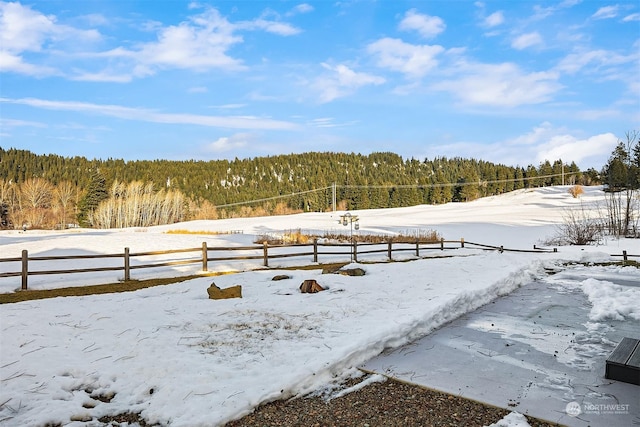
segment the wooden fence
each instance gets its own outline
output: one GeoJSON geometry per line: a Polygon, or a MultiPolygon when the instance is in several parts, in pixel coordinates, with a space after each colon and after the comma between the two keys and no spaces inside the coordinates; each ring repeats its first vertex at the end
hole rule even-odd
{"type": "MultiPolygon", "coordinates": [[[[418,259],[424,251],[442,251],[470,247],[485,250],[544,253],[545,252],[557,252],[557,249],[541,248],[534,246],[532,250],[508,249],[503,247],[467,242],[463,239],[451,241],[442,239],[436,242],[426,242],[418,240],[413,243],[402,243],[390,241],[386,243],[360,243],[356,241],[348,243],[319,243],[317,239],[310,244],[258,245],[230,247],[209,247],[205,241],[201,247],[160,251],[137,252],[133,253],[126,247],[122,253],[86,255],[30,256],[27,250],[23,250],[21,257],[11,258],[0,258],[0,266],[4,263],[21,263],[20,271],[0,273],[0,278],[13,277],[21,277],[21,290],[28,290],[28,276],[43,275],[119,271],[124,271],[124,281],[131,280],[131,270],[194,264],[201,264],[201,271],[207,272],[209,262],[249,260],[261,260],[263,266],[269,267],[269,260],[296,257],[312,257],[313,263],[318,263],[320,256],[349,256],[351,261],[357,262],[359,258],[367,255],[385,253],[388,260],[393,261],[393,253],[410,252],[418,259]],[[30,269],[32,263],[41,261],[85,260],[119,258],[123,261],[113,266],[47,270],[38,270],[30,269]],[[197,252],[198,256],[175,260],[155,262],[144,262],[144,257],[197,252]],[[211,253],[230,254],[221,256],[211,257],[211,253]],[[132,264],[132,259],[141,259],[140,263],[132,264]],[[236,254],[242,251],[246,254],[236,254]],[[247,252],[254,253],[246,256],[247,252]]],[[[623,251],[623,257],[625,261],[630,257],[640,257],[640,255],[630,255],[623,251]]]]}

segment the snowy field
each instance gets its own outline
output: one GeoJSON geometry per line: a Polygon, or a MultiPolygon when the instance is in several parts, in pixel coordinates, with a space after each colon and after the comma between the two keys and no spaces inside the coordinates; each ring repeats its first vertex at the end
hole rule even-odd
{"type": "MultiPolygon", "coordinates": [[[[548,270],[565,270],[564,263],[620,260],[611,254],[640,254],[640,240],[607,238],[589,247],[559,247],[556,253],[487,252],[468,248],[444,252],[455,257],[422,259],[408,262],[349,265],[363,268],[367,275],[359,277],[330,274],[318,270],[281,270],[287,264],[272,261],[270,270],[248,271],[261,267],[261,261],[215,265],[210,262],[209,271],[247,270],[237,274],[209,277],[127,293],[41,300],[1,305],[0,420],[2,426],[40,426],[48,423],[75,426],[100,425],[98,417],[136,411],[148,422],[174,426],[216,426],[244,415],[263,402],[331,388],[331,383],[360,373],[357,368],[383,351],[404,345],[479,307],[547,275],[548,270]],[[206,290],[213,281],[220,287],[242,285],[243,299],[209,301],[206,290]],[[329,290],[315,294],[301,294],[297,288],[304,279],[315,279],[329,290]],[[290,280],[272,281],[277,274],[290,274],[290,280]]],[[[353,212],[360,216],[360,232],[392,234],[434,229],[446,240],[464,240],[516,249],[529,249],[554,236],[568,209],[602,210],[603,194],[599,188],[587,188],[582,198],[574,199],[563,186],[515,192],[468,203],[353,212]]],[[[192,222],[144,229],[5,232],[0,233],[0,258],[18,257],[24,248],[32,255],[121,253],[125,246],[134,252],[199,247],[205,240],[209,246],[251,245],[257,236],[299,229],[308,233],[345,233],[337,212],[258,218],[192,222]],[[239,234],[199,235],[165,234],[172,229],[218,232],[243,231],[239,234]]],[[[583,288],[590,301],[594,322],[608,319],[640,321],[640,286],[640,271],[632,267],[588,267],[583,288]],[[612,275],[633,286],[625,286],[605,280],[612,275]]],[[[29,288],[39,289],[95,283],[114,283],[123,277],[121,271],[89,274],[30,276],[29,288]]],[[[198,265],[170,269],[134,270],[133,279],[198,273],[198,265]]],[[[0,278],[0,292],[11,292],[20,287],[20,278],[0,278]]],[[[515,414],[504,423],[527,425],[515,414]]],[[[3,271],[15,271],[15,266],[0,264],[3,271]]]]}

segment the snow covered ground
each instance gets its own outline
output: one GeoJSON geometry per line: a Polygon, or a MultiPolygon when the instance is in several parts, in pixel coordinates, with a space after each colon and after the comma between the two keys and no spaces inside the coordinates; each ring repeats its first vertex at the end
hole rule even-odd
{"type": "MultiPolygon", "coordinates": [[[[402,346],[487,303],[545,276],[548,269],[562,270],[564,262],[612,261],[611,254],[640,254],[640,241],[629,239],[604,239],[599,246],[559,248],[557,253],[502,253],[465,249],[445,252],[456,257],[422,259],[408,262],[350,265],[363,268],[367,275],[359,277],[330,274],[317,270],[281,270],[286,261],[269,263],[272,269],[209,277],[127,293],[51,299],[0,305],[1,335],[0,372],[0,425],[17,426],[56,424],[75,426],[99,425],[98,417],[126,412],[140,412],[147,421],[174,426],[220,425],[249,412],[260,403],[323,389],[336,379],[359,374],[358,367],[387,349],[402,346]],[[221,288],[241,284],[243,299],[209,301],[206,290],[213,281],[221,288]],[[298,287],[304,279],[315,279],[329,290],[312,295],[299,293],[298,287]],[[290,280],[272,281],[277,274],[290,274],[290,280]]],[[[360,233],[404,233],[416,230],[436,230],[442,237],[528,250],[554,235],[568,208],[598,209],[604,196],[599,188],[589,188],[580,199],[574,199],[563,186],[515,192],[468,203],[354,212],[360,216],[360,233]]],[[[34,255],[118,253],[128,246],[132,252],[197,247],[205,240],[209,246],[251,245],[257,235],[300,229],[309,233],[345,232],[337,212],[258,218],[192,222],[145,229],[107,230],[79,230],[60,232],[0,232],[0,258],[18,257],[24,248],[34,255]],[[165,234],[171,229],[224,232],[241,230],[243,234],[197,235],[165,234]]],[[[602,267],[591,267],[583,289],[589,298],[594,322],[610,319],[640,321],[640,288],[626,285],[640,283],[640,271],[632,268],[614,270],[613,274],[626,280],[619,289],[606,282],[613,270],[602,271],[602,267]]],[[[87,274],[30,276],[29,287],[35,289],[94,283],[112,283],[122,278],[121,271],[87,274]]],[[[199,265],[135,271],[135,278],[197,273],[199,265]]],[[[248,270],[262,266],[260,260],[234,264],[209,265],[209,270],[248,270]]],[[[20,286],[19,278],[0,279],[0,292],[11,292],[20,286]]],[[[514,415],[503,423],[522,424],[522,419],[514,415]]],[[[14,265],[0,264],[3,271],[15,271],[14,265]]],[[[632,402],[631,410],[638,411],[639,402],[632,402]]]]}

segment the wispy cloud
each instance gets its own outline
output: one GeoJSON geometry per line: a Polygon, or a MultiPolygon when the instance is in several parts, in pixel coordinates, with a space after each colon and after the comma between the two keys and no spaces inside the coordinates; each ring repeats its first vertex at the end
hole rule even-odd
{"type": "MultiPolygon", "coordinates": [[[[232,23],[215,8],[194,3],[189,4],[189,10],[201,10],[178,24],[165,26],[156,21],[145,29],[156,33],[156,40],[117,46],[101,52],[89,49],[74,57],[84,59],[93,59],[91,65],[74,66],[73,71],[60,71],[48,66],[31,64],[25,60],[24,53],[33,52],[42,55],[58,55],[62,50],[55,50],[56,45],[63,41],[86,42],[102,40],[102,36],[96,29],[84,30],[58,24],[56,16],[48,16],[18,3],[0,2],[0,70],[35,76],[60,75],[76,81],[127,83],[137,78],[149,77],[163,69],[184,69],[201,72],[217,69],[228,71],[242,71],[248,69],[241,60],[228,53],[233,46],[243,43],[244,39],[239,33],[243,31],[262,31],[284,36],[290,36],[302,32],[299,28],[278,19],[271,19],[264,15],[254,19],[232,23]]],[[[108,23],[102,15],[94,14],[81,17],[83,22],[92,22],[95,26],[108,23]]],[[[298,14],[311,12],[309,5],[302,4],[295,8],[298,14]]]]}
{"type": "Polygon", "coordinates": [[[484,18],[483,22],[483,26],[484,26],[488,28],[493,28],[502,24],[503,24],[505,19],[502,11],[497,11],[484,18]]]}
{"type": "Polygon", "coordinates": [[[441,81],[432,85],[430,89],[449,92],[462,103],[472,105],[485,105],[503,107],[513,107],[522,105],[543,103],[552,99],[553,95],[561,89],[562,85],[558,82],[559,74],[554,72],[524,72],[514,63],[491,64],[461,63],[457,65],[461,71],[460,77],[441,81]]]}
{"type": "Polygon", "coordinates": [[[339,127],[350,126],[356,123],[355,121],[345,122],[340,123],[336,122],[335,118],[329,117],[321,117],[323,118],[318,118],[310,120],[307,124],[312,127],[319,128],[335,128],[339,127]]]}
{"type": "Polygon", "coordinates": [[[333,66],[323,62],[322,67],[328,72],[323,76],[317,78],[312,87],[320,93],[320,102],[326,103],[351,94],[361,87],[369,85],[379,85],[385,82],[384,78],[367,73],[355,71],[343,64],[333,66]]]}
{"type": "Polygon", "coordinates": [[[284,36],[289,36],[298,34],[302,31],[300,29],[288,23],[279,21],[269,20],[262,18],[254,20],[240,22],[233,25],[238,29],[251,30],[263,30],[267,32],[284,36]]]}
{"type": "Polygon", "coordinates": [[[206,93],[208,92],[208,88],[204,86],[199,86],[195,87],[192,87],[188,89],[188,93],[206,93]]]}
{"type": "Polygon", "coordinates": [[[640,21],[640,13],[634,13],[624,17],[622,20],[624,22],[629,22],[640,21]]]}
{"type": "Polygon", "coordinates": [[[414,45],[395,38],[382,38],[368,45],[367,50],[376,60],[378,66],[402,73],[411,78],[419,78],[425,75],[438,65],[437,56],[445,50],[442,46],[436,45],[414,45]]]}
{"type": "Polygon", "coordinates": [[[26,120],[11,119],[4,117],[0,117],[0,128],[28,127],[44,128],[48,126],[44,123],[26,120]]]}
{"type": "Polygon", "coordinates": [[[304,14],[313,12],[315,10],[313,6],[307,3],[301,3],[292,8],[286,15],[288,16],[292,16],[300,14],[304,14]]]}
{"type": "Polygon", "coordinates": [[[55,18],[43,14],[19,3],[0,2],[0,72],[12,72],[39,77],[61,73],[54,68],[49,66],[31,64],[25,60],[24,54],[28,52],[42,53],[49,47],[45,45],[54,45],[63,41],[73,40],[75,43],[97,41],[102,37],[97,30],[80,30],[70,26],[57,24],[55,18]]]}
{"type": "Polygon", "coordinates": [[[531,32],[524,34],[520,35],[513,39],[511,46],[518,50],[523,50],[530,47],[542,44],[542,39],[541,35],[537,32],[531,32]]]}
{"type": "Polygon", "coordinates": [[[595,50],[582,50],[569,54],[562,59],[557,66],[556,69],[564,73],[573,74],[586,70],[591,73],[597,70],[601,71],[604,69],[614,69],[623,65],[637,63],[640,59],[640,54],[628,55],[622,55],[616,52],[600,49],[595,50]]]}
{"type": "Polygon", "coordinates": [[[446,26],[443,20],[439,17],[418,13],[416,9],[411,9],[405,13],[404,17],[399,24],[398,28],[403,31],[415,31],[425,38],[431,38],[441,33],[445,30],[446,26]]]}
{"type": "Polygon", "coordinates": [[[251,140],[255,139],[255,135],[248,133],[239,133],[229,136],[221,137],[216,140],[211,142],[204,147],[204,150],[209,152],[222,153],[236,150],[241,149],[251,144],[251,140]]]}
{"type": "Polygon", "coordinates": [[[0,103],[7,103],[25,105],[36,108],[63,111],[70,111],[114,117],[122,119],[156,123],[175,124],[186,124],[220,128],[245,129],[294,130],[299,126],[290,122],[250,116],[213,116],[178,113],[162,113],[146,109],[121,106],[69,101],[54,101],[31,98],[12,99],[8,98],[0,98],[0,103]]]}
{"type": "Polygon", "coordinates": [[[38,77],[49,76],[58,74],[58,71],[54,68],[46,66],[41,66],[32,64],[25,62],[22,56],[10,53],[10,52],[0,50],[0,72],[13,72],[26,75],[38,77]]]}
{"type": "Polygon", "coordinates": [[[598,9],[592,16],[593,19],[609,19],[614,18],[618,15],[619,9],[619,5],[614,5],[616,6],[605,6],[598,9]]]}

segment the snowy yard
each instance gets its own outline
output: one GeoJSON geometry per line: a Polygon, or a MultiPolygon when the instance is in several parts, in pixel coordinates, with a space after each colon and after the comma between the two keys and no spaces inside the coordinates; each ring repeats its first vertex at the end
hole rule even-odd
{"type": "MultiPolygon", "coordinates": [[[[353,277],[312,270],[280,270],[286,264],[271,263],[271,269],[198,279],[126,293],[38,300],[1,306],[0,403],[0,425],[15,426],[54,424],[88,426],[102,416],[138,411],[145,420],[175,426],[219,425],[248,413],[260,403],[324,388],[333,380],[357,374],[358,367],[387,349],[396,348],[432,332],[447,323],[529,283],[547,276],[548,270],[563,271],[565,263],[612,262],[611,254],[640,254],[640,241],[606,239],[598,246],[558,248],[558,253],[539,254],[485,252],[466,248],[445,253],[460,256],[391,263],[353,264],[366,270],[366,276],[353,277]],[[241,284],[243,299],[209,301],[206,289],[213,281],[222,288],[241,284]],[[315,294],[301,294],[297,288],[304,279],[315,279],[329,290],[315,294]],[[272,281],[277,274],[290,274],[290,280],[272,281]]],[[[595,207],[603,193],[597,188],[587,188],[584,197],[574,200],[563,186],[533,190],[524,190],[467,203],[358,212],[362,232],[393,233],[432,228],[446,239],[459,239],[528,250],[552,236],[569,207],[595,207]]],[[[193,222],[138,230],[84,230],[64,232],[0,232],[0,257],[17,257],[24,248],[31,254],[89,253],[114,253],[128,246],[133,251],[157,250],[200,246],[203,236],[164,234],[171,228],[214,231],[243,230],[242,234],[204,236],[210,246],[251,244],[256,235],[296,229],[311,232],[345,232],[337,222],[340,212],[299,214],[293,216],[193,222]]],[[[640,270],[632,267],[585,267],[583,289],[588,296],[592,320],[640,321],[640,270]],[[606,279],[613,275],[631,286],[613,284],[606,279]]],[[[83,284],[117,282],[118,272],[91,275],[39,276],[29,279],[35,289],[83,284]]],[[[136,278],[194,273],[183,267],[145,273],[136,278]]],[[[19,287],[19,278],[0,279],[0,292],[10,292],[19,287]]],[[[261,266],[259,261],[239,266],[246,271],[261,266]]],[[[230,267],[210,265],[211,271],[230,267]]],[[[637,400],[630,409],[639,412],[637,400]]]]}

